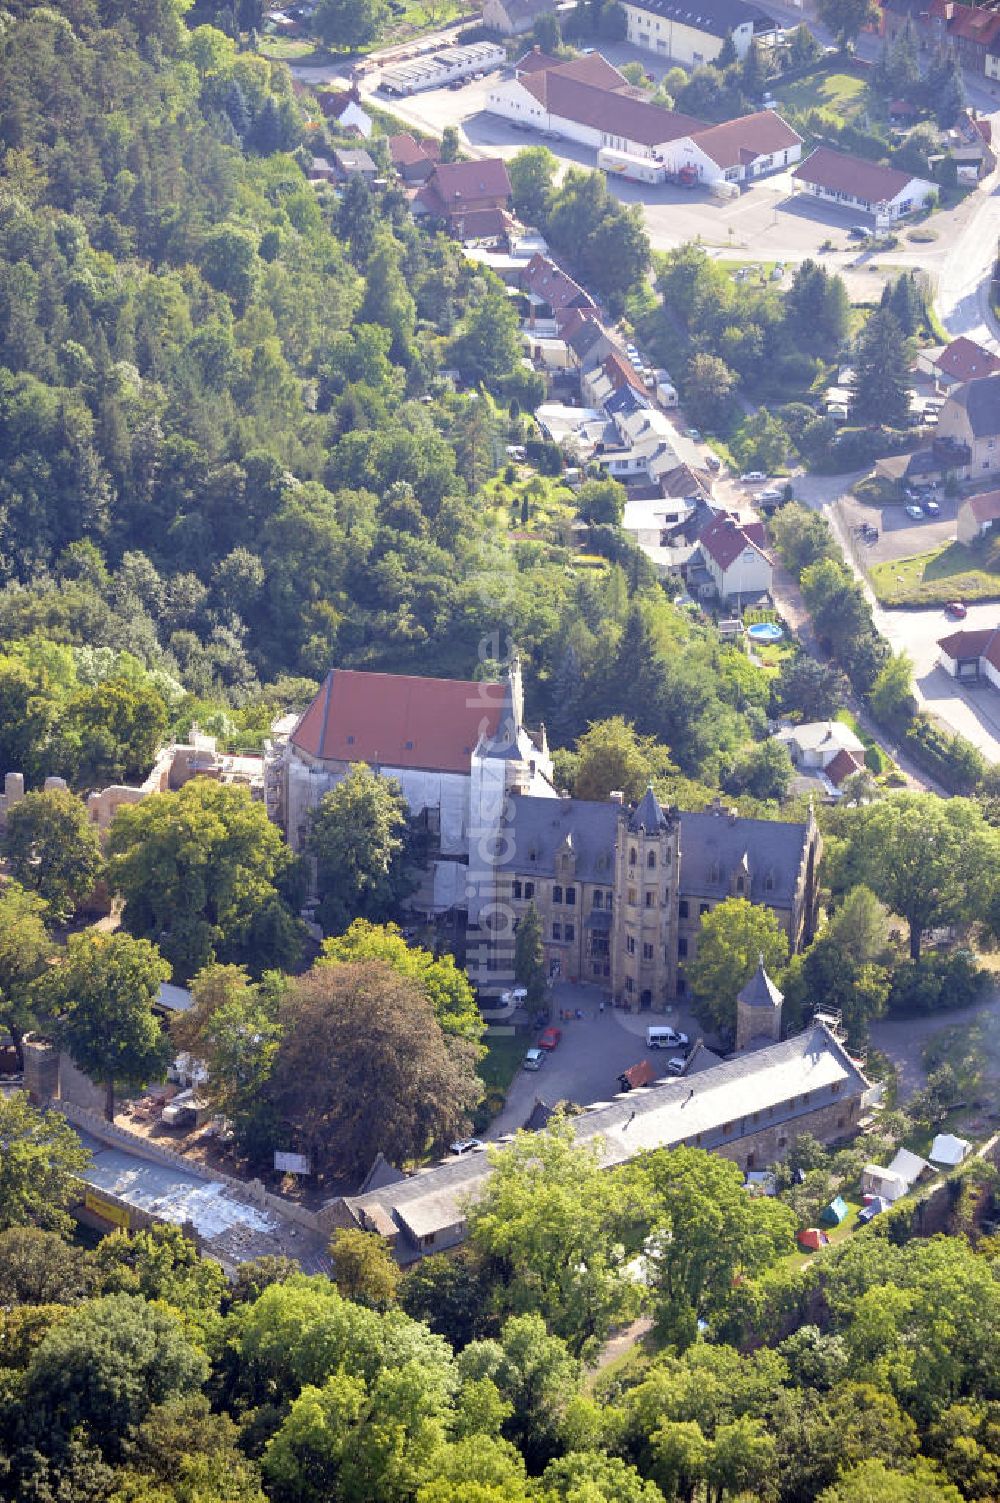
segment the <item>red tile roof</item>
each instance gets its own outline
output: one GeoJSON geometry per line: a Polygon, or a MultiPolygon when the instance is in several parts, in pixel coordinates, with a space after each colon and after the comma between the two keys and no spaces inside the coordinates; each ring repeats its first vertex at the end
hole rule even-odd
{"type": "Polygon", "coordinates": [[[612,91],[605,87],[582,82],[560,69],[537,74],[522,81],[522,86],[551,114],[651,148],[707,128],[705,122],[612,91]]]}
{"type": "Polygon", "coordinates": [[[802,137],[773,110],[765,110],[698,131],[693,139],[700,149],[722,168],[738,166],[762,156],[770,155],[802,144],[802,137]]]}
{"type": "Polygon", "coordinates": [[[948,35],[985,46],[994,41],[1000,33],[1000,16],[981,8],[949,3],[943,12],[931,4],[930,15],[945,15],[948,35]]]}
{"type": "Polygon", "coordinates": [[[1000,489],[971,496],[961,503],[960,509],[967,507],[975,519],[980,523],[1000,520],[1000,489]]]}
{"type": "Polygon", "coordinates": [[[958,382],[963,382],[1000,372],[1000,359],[966,336],[959,336],[944,349],[935,363],[936,368],[945,375],[958,382]]]}
{"type": "Polygon", "coordinates": [[[431,155],[421,143],[417,142],[413,136],[407,133],[401,133],[390,137],[388,142],[391,162],[396,166],[410,166],[432,161],[431,155]]]}
{"type": "Polygon", "coordinates": [[[842,747],[824,770],[826,776],[838,789],[845,779],[861,769],[864,764],[863,759],[842,747]]]}
{"type": "Polygon", "coordinates": [[[796,180],[812,184],[828,191],[845,193],[860,201],[874,203],[891,201],[915,179],[913,174],[887,167],[826,147],[819,147],[795,169],[792,175],[796,180]]]}
{"type": "Polygon", "coordinates": [[[564,310],[577,309],[585,311],[595,309],[594,301],[584,288],[546,256],[536,252],[528,263],[521,275],[521,284],[524,290],[543,300],[552,308],[554,313],[564,310]]]}
{"type": "Polygon", "coordinates": [[[434,183],[439,195],[449,212],[468,207],[506,206],[511,196],[511,186],[506,164],[501,158],[465,162],[439,163],[435,170],[434,183]]]}
{"type": "Polygon", "coordinates": [[[621,72],[600,53],[593,53],[575,58],[568,62],[558,64],[559,76],[611,91],[626,90],[630,88],[628,81],[621,72]]]}
{"type": "Polygon", "coordinates": [[[471,754],[481,735],[496,733],[506,685],[332,669],[312,704],[308,707],[289,739],[295,747],[316,758],[468,774],[471,754]]]}
{"type": "Polygon", "coordinates": [[[1000,667],[1000,628],[961,629],[938,641],[937,646],[953,661],[985,657],[995,666],[1000,667]]]}
{"type": "Polygon", "coordinates": [[[535,73],[549,70],[560,66],[560,60],[542,52],[540,48],[536,46],[523,55],[514,65],[515,77],[525,76],[535,73]]]}
{"type": "Polygon", "coordinates": [[[699,540],[700,544],[723,570],[728,569],[749,544],[763,554],[764,529],[761,523],[738,524],[732,517],[725,515],[715,518],[701,534],[699,540]]]}
{"type": "Polygon", "coordinates": [[[603,363],[603,370],[611,382],[614,391],[619,391],[623,386],[627,385],[644,394],[646,389],[631,363],[615,352],[609,354],[603,363]]]}

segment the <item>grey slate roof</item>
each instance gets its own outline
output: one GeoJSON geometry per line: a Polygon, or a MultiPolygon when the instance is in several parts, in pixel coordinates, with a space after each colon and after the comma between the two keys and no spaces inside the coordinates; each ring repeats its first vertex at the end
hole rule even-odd
{"type": "Polygon", "coordinates": [[[738,1002],[753,1007],[767,1009],[781,1008],[783,995],[768,975],[764,966],[763,956],[761,956],[757,969],[752,977],[737,995],[738,1002]]]}
{"type": "MultiPolygon", "coordinates": [[[[728,811],[680,812],[680,896],[720,900],[730,895],[731,877],[746,857],[750,875],[749,900],[779,908],[792,906],[808,837],[808,825],[729,816],[728,811]]],[[[622,808],[615,803],[516,795],[509,800],[510,811],[504,827],[507,840],[502,870],[527,876],[555,877],[555,854],[570,833],[576,855],[576,881],[609,885],[613,882],[615,833],[622,808]]]]}
{"type": "Polygon", "coordinates": [[[808,838],[808,826],[803,823],[780,822],[738,817],[732,820],[726,811],[680,812],[681,877],[680,890],[682,896],[717,899],[729,896],[731,875],[747,855],[750,874],[750,901],[774,907],[791,907],[808,838]]]}
{"type": "Polygon", "coordinates": [[[615,803],[562,798],[556,799],[518,795],[509,799],[510,813],[503,828],[507,837],[504,868],[512,872],[551,877],[555,875],[555,855],[570,833],[576,857],[576,880],[607,885],[613,882],[615,830],[622,809],[615,803]]]}
{"type": "Polygon", "coordinates": [[[965,409],[975,438],[1000,435],[1000,375],[975,379],[956,389],[949,399],[965,409]]]}
{"type": "Polygon", "coordinates": [[[657,799],[651,782],[642,799],[629,817],[629,829],[637,834],[640,830],[648,833],[656,833],[666,828],[669,822],[667,814],[657,799]]]}
{"type": "Polygon", "coordinates": [[[741,0],[639,0],[641,9],[654,15],[675,21],[718,37],[724,38],[737,27],[750,21],[757,30],[764,29],[760,23],[768,23],[771,29],[776,23],[758,7],[741,0]]]}
{"type": "MultiPolygon", "coordinates": [[[[760,1129],[762,1120],[769,1126],[806,1117],[833,1100],[845,1102],[862,1095],[868,1084],[863,1074],[824,1025],[816,1025],[791,1039],[731,1059],[698,1074],[630,1092],[625,1100],[586,1109],[572,1121],[577,1142],[599,1141],[603,1167],[619,1166],[641,1153],[685,1143],[708,1149],[728,1145],[760,1129]]],[[[466,1206],[480,1195],[493,1169],[486,1154],[480,1151],[420,1172],[399,1184],[361,1196],[344,1198],[343,1204],[357,1222],[398,1234],[397,1255],[402,1262],[412,1262],[421,1252],[420,1240],[446,1233],[455,1241],[464,1236],[466,1206]]]]}

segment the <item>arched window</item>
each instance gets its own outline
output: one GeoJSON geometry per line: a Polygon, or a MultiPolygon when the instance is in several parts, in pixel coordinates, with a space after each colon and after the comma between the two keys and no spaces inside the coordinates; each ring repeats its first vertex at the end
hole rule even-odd
{"type": "Polygon", "coordinates": [[[650,869],[655,869],[656,865],[656,851],[652,849],[647,852],[647,867],[650,869]]]}

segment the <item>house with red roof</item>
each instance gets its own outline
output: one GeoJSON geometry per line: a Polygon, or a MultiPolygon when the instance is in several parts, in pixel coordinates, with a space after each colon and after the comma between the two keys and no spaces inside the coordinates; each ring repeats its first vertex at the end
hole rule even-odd
{"type": "Polygon", "coordinates": [[[889,224],[922,208],[936,191],[933,184],[905,171],[888,167],[821,145],[792,173],[795,186],[810,195],[853,212],[859,212],[872,217],[876,226],[889,224]]]}
{"type": "Polygon", "coordinates": [[[715,517],[699,536],[699,552],[715,593],[722,601],[737,600],[745,602],[771,594],[773,564],[764,547],[764,527],[762,522],[741,523],[728,513],[715,517]]]}
{"type": "Polygon", "coordinates": [[[431,143],[419,142],[408,132],[389,136],[388,145],[391,163],[403,182],[407,184],[422,184],[433,174],[438,158],[437,149],[431,143]]]}
{"type": "Polygon", "coordinates": [[[979,377],[989,376],[1000,372],[1000,358],[963,334],[943,348],[930,369],[937,386],[946,390],[979,377]]]}
{"type": "Polygon", "coordinates": [[[650,103],[612,64],[596,53],[564,63],[532,51],[515,66],[515,79],[498,81],[487,96],[486,109],[521,127],[571,140],[596,151],[612,153],[611,161],[633,167],[642,181],[664,181],[668,175],[694,171],[701,182],[742,181],[790,166],[801,157],[802,139],[775,111],[762,111],[717,125],[650,103]]]}
{"type": "Polygon", "coordinates": [[[958,630],[938,641],[939,664],[952,678],[967,682],[987,682],[1000,690],[1000,626],[993,628],[958,630]]]}
{"type": "Polygon", "coordinates": [[[957,540],[967,546],[974,545],[992,534],[1000,536],[1000,490],[994,490],[966,497],[960,504],[957,511],[957,540]]]}
{"type": "Polygon", "coordinates": [[[411,210],[415,217],[443,221],[458,240],[492,238],[492,234],[485,230],[482,218],[470,221],[470,233],[466,233],[466,218],[488,211],[492,216],[493,232],[501,223],[500,216],[507,215],[511,205],[512,189],[505,162],[500,158],[437,164],[428,179],[418,190],[411,203],[411,210]]]}
{"type": "Polygon", "coordinates": [[[353,85],[349,90],[334,90],[318,92],[317,98],[323,114],[337,129],[367,139],[371,137],[373,126],[372,118],[363,107],[357,86],[353,85]]]}

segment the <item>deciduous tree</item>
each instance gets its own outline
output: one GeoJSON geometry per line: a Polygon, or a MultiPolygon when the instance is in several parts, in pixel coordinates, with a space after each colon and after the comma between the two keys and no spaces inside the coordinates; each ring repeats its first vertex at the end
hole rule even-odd
{"type": "Polygon", "coordinates": [[[320,922],[327,933],[341,934],[356,917],[377,923],[391,917],[411,885],[404,864],[407,807],[397,780],[381,777],[364,764],[354,764],[345,778],[323,796],[312,817],[308,849],[316,859],[320,922]]]}
{"type": "Polygon", "coordinates": [[[605,801],[612,791],[621,791],[628,803],[638,802],[651,779],[671,777],[677,770],[670,759],[668,749],[649,736],[639,736],[632,724],[620,715],[607,720],[593,722],[578,742],[573,792],[579,799],[605,801]]]}
{"type": "Polygon", "coordinates": [[[519,1134],[514,1143],[494,1154],[493,1172],[480,1199],[468,1210],[470,1241],[483,1257],[505,1268],[505,1276],[494,1297],[500,1314],[535,1310],[544,1317],[547,1325],[577,1353],[606,1336],[610,1326],[624,1322],[637,1311],[637,1289],[627,1270],[626,1233],[631,1214],[619,1194],[619,1182],[602,1168],[599,1150],[592,1145],[577,1146],[570,1121],[555,1118],[544,1133],[519,1134]]]}
{"type": "Polygon", "coordinates": [[[687,967],[687,976],[699,1017],[705,1025],[731,1037],[735,1031],[737,994],[754,973],[761,958],[772,977],[779,973],[788,956],[788,940],[771,909],[738,897],[727,899],[702,916],[695,960],[687,967]]]}
{"type": "Polygon", "coordinates": [[[69,937],[65,958],[45,976],[41,990],[47,1008],[55,1019],[59,1038],[79,1068],[95,1082],[105,1084],[105,1116],[113,1122],[116,1081],[135,1088],[159,1077],[169,1058],[169,1043],[152,1010],[161,983],[169,979],[171,968],[152,944],[123,932],[107,934],[91,930],[69,937]]]}
{"type": "Polygon", "coordinates": [[[54,1112],[42,1112],[33,1107],[22,1091],[0,1096],[0,1230],[31,1225],[53,1230],[68,1231],[72,1224],[65,1210],[79,1195],[78,1175],[90,1162],[90,1155],[64,1117],[54,1112]]]}
{"type": "Polygon", "coordinates": [[[12,876],[25,887],[36,892],[45,900],[55,920],[64,921],[70,918],[78,905],[92,890],[103,866],[98,836],[82,801],[65,788],[30,792],[8,812],[4,844],[12,876]]]}
{"type": "Polygon", "coordinates": [[[431,1145],[461,1133],[482,1090],[474,1068],[476,1049],[463,1038],[445,1038],[421,985],[376,961],[318,966],[291,985],[279,1011],[282,1037],[267,1093],[291,1142],[312,1156],[317,1171],[357,1175],[365,1173],[379,1152],[395,1164],[421,1157],[431,1145]]]}
{"type": "Polygon", "coordinates": [[[410,978],[418,984],[433,1007],[436,1019],[445,1033],[464,1038],[475,1044],[479,1043],[484,1026],[473,991],[464,971],[457,966],[453,956],[446,953],[436,958],[429,950],[408,943],[395,924],[377,925],[358,918],[343,935],[325,940],[322,953],[325,961],[337,963],[377,960],[387,964],[400,975],[410,978]]]}
{"type": "Polygon", "coordinates": [[[292,967],[301,948],[301,928],[285,898],[295,891],[296,860],[260,802],[253,801],[248,789],[196,777],[175,793],[155,794],[136,805],[121,808],[113,821],[107,842],[109,885],[124,898],[123,923],[130,933],[156,942],[182,982],[213,960],[245,964],[256,974],[269,967],[292,967]]]}
{"type": "Polygon", "coordinates": [[[54,949],[44,923],[45,905],[42,899],[12,881],[0,887],[0,1024],[8,1030],[22,1066],[24,1033],[30,1025],[34,1010],[33,984],[43,973],[54,949]]]}

